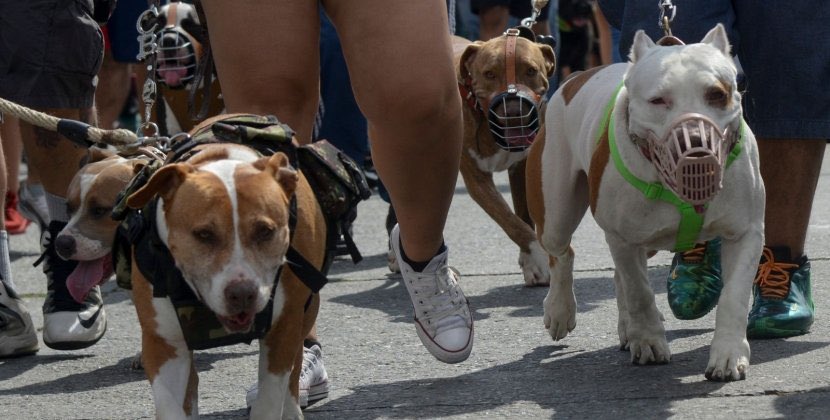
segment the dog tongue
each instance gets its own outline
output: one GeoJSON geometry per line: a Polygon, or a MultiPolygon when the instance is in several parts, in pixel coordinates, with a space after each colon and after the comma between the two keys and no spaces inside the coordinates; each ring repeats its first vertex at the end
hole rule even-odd
{"type": "Polygon", "coordinates": [[[112,268],[111,255],[108,254],[103,257],[95,260],[87,261],[79,261],[77,266],[67,279],[67,287],[70,294],[77,302],[82,303],[90,291],[96,286],[107,280],[112,273],[112,268]]]}
{"type": "Polygon", "coordinates": [[[504,134],[507,139],[508,145],[513,147],[518,146],[530,146],[535,138],[535,132],[533,133],[527,134],[527,130],[520,128],[506,128],[504,134]]]}

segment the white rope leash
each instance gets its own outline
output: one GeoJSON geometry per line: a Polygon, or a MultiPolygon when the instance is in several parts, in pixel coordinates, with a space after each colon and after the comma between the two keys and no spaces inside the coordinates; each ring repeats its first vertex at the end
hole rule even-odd
{"type": "Polygon", "coordinates": [[[2,98],[0,98],[0,112],[15,116],[28,123],[52,131],[59,132],[75,142],[94,143],[103,143],[117,147],[126,147],[135,146],[138,142],[137,134],[125,129],[106,130],[90,126],[77,121],[62,119],[28,108],[2,98]],[[59,124],[64,125],[64,129],[59,129],[59,124]],[[66,133],[67,128],[75,133],[66,133]],[[75,137],[71,134],[80,134],[75,137]]]}

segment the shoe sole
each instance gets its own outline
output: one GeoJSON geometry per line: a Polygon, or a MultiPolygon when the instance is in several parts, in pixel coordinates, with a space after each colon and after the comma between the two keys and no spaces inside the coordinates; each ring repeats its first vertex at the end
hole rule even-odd
{"type": "Polygon", "coordinates": [[[747,330],[747,339],[767,339],[786,338],[798,336],[803,335],[809,333],[810,329],[802,330],[790,330],[776,329],[764,328],[763,332],[752,332],[755,330],[747,330]]]}
{"type": "Polygon", "coordinates": [[[449,364],[453,364],[462,362],[468,359],[472,349],[474,340],[474,329],[471,325],[471,329],[466,346],[460,350],[454,351],[450,351],[446,350],[433,341],[429,335],[420,325],[416,320],[415,325],[417,333],[423,345],[427,348],[428,352],[434,356],[439,361],[449,364]]]}
{"type": "Polygon", "coordinates": [[[98,342],[104,336],[107,329],[107,325],[105,320],[104,328],[99,336],[90,341],[70,341],[50,342],[44,339],[44,344],[51,349],[64,351],[69,350],[77,350],[87,348],[92,346],[98,342]]]}
{"type": "MultiPolygon", "coordinates": [[[[29,340],[23,341],[19,343],[14,343],[17,347],[10,351],[6,353],[0,351],[0,359],[13,358],[21,357],[31,355],[37,353],[39,349],[38,343],[36,337],[33,341],[29,340]]],[[[8,346],[12,340],[0,340],[0,347],[8,347],[8,346]]]]}
{"type": "Polygon", "coordinates": [[[302,410],[313,404],[324,399],[328,398],[329,392],[329,385],[328,381],[321,383],[310,387],[307,398],[305,402],[300,398],[300,404],[302,410]]]}

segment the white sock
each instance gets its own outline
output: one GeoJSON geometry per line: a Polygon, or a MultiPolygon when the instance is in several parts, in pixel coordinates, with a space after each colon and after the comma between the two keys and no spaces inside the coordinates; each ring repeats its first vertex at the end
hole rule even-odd
{"type": "Polygon", "coordinates": [[[51,194],[51,193],[45,191],[46,201],[51,221],[61,221],[65,222],[69,220],[69,216],[67,208],[67,202],[65,198],[51,194]]]}
{"type": "Polygon", "coordinates": [[[16,289],[13,280],[11,270],[11,265],[9,253],[9,237],[6,230],[0,230],[0,274],[5,285],[14,290],[16,289]]]}

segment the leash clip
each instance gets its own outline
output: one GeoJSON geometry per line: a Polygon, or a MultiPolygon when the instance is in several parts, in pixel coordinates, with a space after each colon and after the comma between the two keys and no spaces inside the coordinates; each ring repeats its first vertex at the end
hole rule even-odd
{"type": "Polygon", "coordinates": [[[658,5],[659,10],[660,8],[660,15],[658,25],[664,32],[664,36],[672,36],[670,24],[675,17],[676,13],[676,6],[672,4],[671,0],[659,0],[658,5]]]}

